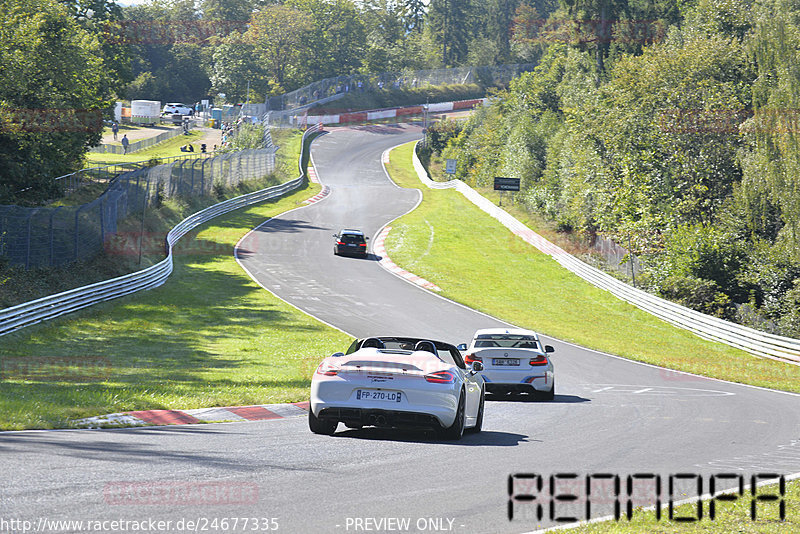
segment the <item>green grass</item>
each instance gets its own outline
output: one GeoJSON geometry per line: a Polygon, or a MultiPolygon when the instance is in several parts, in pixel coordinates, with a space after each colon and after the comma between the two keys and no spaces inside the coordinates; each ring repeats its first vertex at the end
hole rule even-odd
{"type": "Polygon", "coordinates": [[[422,188],[424,200],[418,209],[395,222],[387,240],[387,252],[397,264],[439,285],[444,296],[491,315],[540,332],[587,347],[636,360],[717,378],[800,393],[800,367],[754,356],[728,346],[708,341],[653,317],[580,279],[517,237],[454,190],[431,190],[422,186],[411,165],[412,142],[392,151],[389,171],[394,180],[403,187],[422,188]]]}
{"type": "Polygon", "coordinates": [[[283,199],[240,210],[204,226],[192,243],[182,245],[183,252],[176,255],[175,272],[163,287],[90,308],[65,320],[58,320],[4,336],[0,359],[5,362],[5,374],[0,391],[0,429],[66,427],[76,418],[131,410],[243,405],[307,400],[311,374],[324,356],[348,346],[349,337],[310,318],[263,290],[244,273],[232,256],[233,246],[243,234],[266,219],[294,207],[318,191],[316,184],[283,199]],[[32,363],[34,370],[14,373],[22,359],[32,363]],[[90,378],[76,382],[71,379],[75,374],[90,378]],[[37,380],[30,380],[33,371],[40,375],[37,380]]]}
{"type": "MultiPolygon", "coordinates": [[[[392,150],[387,168],[393,180],[401,186],[421,189],[425,199],[415,211],[394,222],[386,243],[388,253],[395,263],[439,285],[444,296],[512,323],[588,347],[636,360],[722,379],[800,393],[800,367],[757,357],[721,344],[709,342],[659,320],[572,275],[554,261],[517,237],[454,190],[433,190],[421,185],[411,163],[413,142],[392,150]]],[[[759,509],[765,512],[758,521],[751,521],[748,495],[733,503],[722,503],[716,520],[690,524],[655,519],[655,512],[637,511],[632,520],[602,522],[571,529],[566,532],[635,534],[666,533],[713,533],[800,532],[800,480],[787,483],[786,508],[787,523],[778,522],[776,507],[768,503],[760,503],[759,509]]],[[[693,504],[678,508],[677,517],[692,516],[693,504]]]]}
{"type": "MultiPolygon", "coordinates": [[[[149,126],[142,126],[125,123],[119,123],[119,127],[118,138],[121,139],[122,135],[130,132],[149,128],[149,126]]],[[[103,137],[112,135],[113,134],[112,130],[110,126],[105,126],[102,131],[101,134],[103,137]]],[[[113,142],[112,140],[112,144],[119,144],[119,141],[113,142]]]]}
{"type": "Polygon", "coordinates": [[[133,162],[146,161],[152,158],[156,158],[180,156],[184,156],[188,154],[180,151],[180,147],[188,143],[194,144],[195,151],[199,152],[200,147],[196,142],[204,136],[204,133],[199,131],[190,131],[189,135],[179,135],[148,148],[129,154],[118,154],[89,152],[86,157],[86,167],[92,167],[108,165],[119,163],[129,163],[133,162]]]}
{"type": "MultiPolygon", "coordinates": [[[[92,307],[81,312],[4,336],[0,351],[0,429],[51,428],[68,427],[77,418],[132,410],[243,405],[307,400],[311,374],[324,357],[349,345],[350,337],[319,322],[271,295],[250,279],[233,259],[233,245],[248,231],[270,217],[300,205],[321,189],[314,183],[286,197],[242,209],[209,222],[196,230],[195,238],[180,240],[175,255],[175,271],[163,287],[92,307]]],[[[187,212],[195,211],[200,206],[177,198],[148,216],[146,232],[164,232],[187,212]]],[[[283,180],[297,177],[296,163],[300,148],[300,134],[296,132],[283,135],[284,151],[277,165],[283,180]]],[[[146,264],[162,259],[163,254],[146,255],[146,264]]],[[[107,255],[98,261],[111,261],[107,255]]]]}
{"type": "MultiPolygon", "coordinates": [[[[74,263],[63,267],[26,270],[18,267],[0,266],[0,309],[138,270],[163,259],[163,253],[146,253],[140,265],[138,254],[120,254],[100,255],[89,260],[74,263]]],[[[259,180],[244,183],[239,187],[224,191],[223,198],[205,197],[169,199],[158,209],[150,209],[145,218],[145,234],[153,236],[162,236],[185,217],[221,200],[273,185],[297,177],[297,158],[300,153],[301,131],[288,130],[276,135],[281,147],[277,154],[275,175],[259,180]]],[[[106,184],[92,184],[57,203],[63,205],[75,205],[92,200],[105,190],[106,184]]],[[[118,231],[124,235],[137,235],[141,228],[140,214],[135,214],[118,224],[118,231]]]]}
{"type": "MultiPolygon", "coordinates": [[[[796,480],[786,483],[785,506],[785,521],[779,521],[780,515],[777,502],[757,502],[757,519],[752,521],[750,506],[753,495],[748,491],[735,502],[717,501],[715,505],[716,512],[713,521],[709,516],[709,502],[704,501],[702,507],[703,516],[701,520],[689,523],[668,520],[669,512],[666,506],[662,509],[661,519],[656,519],[655,511],[636,510],[630,522],[624,516],[618,521],[599,522],[561,531],[562,532],[585,534],[661,534],[678,533],[682,534],[739,533],[781,533],[800,532],[800,481],[796,480]]],[[[697,503],[676,506],[673,517],[697,517],[697,503]]],[[[779,494],[778,485],[760,487],[757,494],[779,494]]]]}

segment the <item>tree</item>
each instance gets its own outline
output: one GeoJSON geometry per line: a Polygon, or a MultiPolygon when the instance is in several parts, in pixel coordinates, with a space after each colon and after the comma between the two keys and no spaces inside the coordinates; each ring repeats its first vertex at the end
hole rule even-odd
{"type": "Polygon", "coordinates": [[[791,0],[770,0],[763,2],[755,16],[755,34],[750,46],[752,56],[758,68],[758,76],[753,84],[754,116],[743,126],[748,146],[743,159],[744,168],[743,195],[761,199],[748,204],[750,225],[754,232],[774,224],[777,218],[780,229],[775,232],[774,240],[789,241],[793,258],[800,260],[800,111],[800,74],[795,67],[800,59],[800,7],[791,0]],[[770,207],[777,208],[778,213],[769,214],[770,207]]]}
{"type": "Polygon", "coordinates": [[[312,32],[313,38],[308,40],[309,49],[304,58],[304,68],[308,82],[324,78],[354,73],[360,66],[364,56],[366,36],[365,28],[353,3],[347,0],[287,0],[285,5],[306,13],[310,16],[313,25],[312,32]]]}
{"type": "Polygon", "coordinates": [[[54,178],[79,168],[87,149],[100,141],[102,111],[110,105],[109,78],[101,58],[100,45],[96,37],[81,28],[64,6],[52,0],[7,0],[0,3],[0,19],[4,21],[0,28],[0,70],[3,74],[3,82],[0,86],[0,203],[13,203],[19,191],[28,187],[29,196],[45,198],[54,192],[54,178]]]}
{"type": "Polygon", "coordinates": [[[426,12],[426,3],[422,0],[405,0],[403,4],[402,19],[405,30],[410,33],[411,32],[421,33],[423,29],[426,12]]]}
{"type": "Polygon", "coordinates": [[[246,101],[248,82],[252,93],[264,95],[270,93],[269,78],[266,67],[255,52],[255,46],[251,39],[247,39],[236,31],[220,40],[214,50],[208,74],[212,85],[211,92],[215,94],[222,93],[227,101],[234,102],[246,101]]]}
{"type": "Polygon", "coordinates": [[[258,56],[271,80],[273,92],[281,93],[299,86],[305,79],[300,69],[301,60],[308,51],[307,36],[313,29],[312,17],[306,13],[290,7],[281,5],[265,8],[254,15],[250,27],[244,36],[245,40],[253,46],[253,52],[258,56]]]}
{"type": "Polygon", "coordinates": [[[200,4],[203,14],[203,20],[210,21],[218,21],[245,22],[250,20],[253,9],[253,2],[250,0],[202,0],[200,4]]]}
{"type": "Polygon", "coordinates": [[[471,0],[431,0],[426,25],[426,29],[432,33],[434,40],[441,48],[441,62],[443,66],[452,66],[461,64],[466,60],[469,50],[469,42],[472,36],[475,7],[471,0]]]}
{"type": "Polygon", "coordinates": [[[562,0],[563,5],[567,8],[570,16],[590,22],[590,26],[594,34],[594,41],[596,60],[596,64],[598,76],[604,72],[604,62],[609,50],[613,34],[612,30],[614,21],[619,19],[622,14],[628,11],[628,0],[562,0]]]}

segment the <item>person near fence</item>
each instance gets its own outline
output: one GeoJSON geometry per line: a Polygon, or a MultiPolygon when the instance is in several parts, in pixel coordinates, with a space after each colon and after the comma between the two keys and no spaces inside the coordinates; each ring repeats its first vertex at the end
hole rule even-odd
{"type": "Polygon", "coordinates": [[[121,142],[123,149],[123,154],[127,154],[128,149],[129,145],[129,139],[128,139],[126,134],[124,134],[121,140],[121,142]]]}
{"type": "Polygon", "coordinates": [[[118,137],[119,125],[117,121],[113,121],[111,128],[113,135],[113,139],[116,141],[118,137]]]}

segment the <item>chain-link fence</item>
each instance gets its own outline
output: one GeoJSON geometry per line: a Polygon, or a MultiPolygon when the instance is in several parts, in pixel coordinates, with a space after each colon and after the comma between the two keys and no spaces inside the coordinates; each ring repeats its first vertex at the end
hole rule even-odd
{"type": "Polygon", "coordinates": [[[270,98],[270,109],[275,111],[295,109],[335,95],[351,92],[365,92],[396,88],[413,88],[434,85],[477,83],[488,87],[506,83],[523,72],[532,70],[537,64],[509,64],[511,65],[467,67],[413,71],[386,72],[378,74],[359,74],[329,78],[318,81],[284,95],[270,98]]]}
{"type": "MultiPolygon", "coordinates": [[[[118,163],[105,166],[83,169],[67,175],[56,177],[55,182],[59,185],[60,193],[65,196],[73,193],[78,189],[86,185],[96,183],[109,183],[116,179],[124,173],[140,169],[149,165],[149,161],[143,161],[118,163]]],[[[211,157],[211,153],[198,152],[193,154],[187,154],[165,158],[155,158],[154,160],[161,164],[187,159],[211,157]]]]}
{"type": "Polygon", "coordinates": [[[78,260],[89,259],[102,251],[107,240],[117,232],[117,223],[127,216],[147,210],[157,199],[181,196],[210,196],[216,187],[232,187],[243,181],[264,176],[274,171],[276,147],[264,149],[252,149],[204,158],[175,160],[170,163],[124,172],[114,178],[107,190],[96,200],[80,206],[64,206],[52,208],[25,208],[17,206],[0,206],[0,256],[11,264],[29,268],[58,266],[78,260]]]}
{"type": "Polygon", "coordinates": [[[387,89],[416,88],[429,85],[434,86],[449,84],[460,84],[475,83],[488,87],[505,84],[521,73],[533,70],[537,64],[512,64],[508,65],[469,67],[412,71],[386,72],[378,74],[359,74],[323,79],[286,94],[268,98],[270,110],[268,120],[271,125],[287,125],[292,122],[285,115],[295,114],[304,108],[334,100],[349,93],[372,92],[387,89]]]}

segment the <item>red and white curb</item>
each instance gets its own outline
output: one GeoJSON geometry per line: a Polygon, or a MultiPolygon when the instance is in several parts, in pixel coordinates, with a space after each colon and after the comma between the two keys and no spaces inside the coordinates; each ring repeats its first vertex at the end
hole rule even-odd
{"type": "Polygon", "coordinates": [[[117,413],[83,419],[75,422],[77,426],[84,428],[176,425],[225,422],[261,421],[306,416],[309,409],[309,402],[300,402],[296,403],[207,408],[184,410],[152,410],[117,413]]]}
{"type": "MultiPolygon", "coordinates": [[[[327,185],[323,185],[322,190],[317,195],[303,202],[306,204],[313,204],[320,201],[326,197],[330,194],[330,189],[327,185]]],[[[307,172],[308,177],[310,182],[320,184],[315,168],[313,166],[309,166],[307,172]]]]}
{"type": "Polygon", "coordinates": [[[419,276],[405,270],[395,264],[388,256],[385,249],[385,240],[389,233],[391,227],[387,225],[375,239],[373,246],[373,252],[380,257],[380,265],[392,273],[410,282],[432,291],[440,292],[441,288],[433,283],[419,276]]]}
{"type": "Polygon", "coordinates": [[[309,179],[310,182],[315,183],[319,183],[319,180],[317,175],[316,170],[313,166],[309,166],[307,169],[307,175],[309,179]]]}

